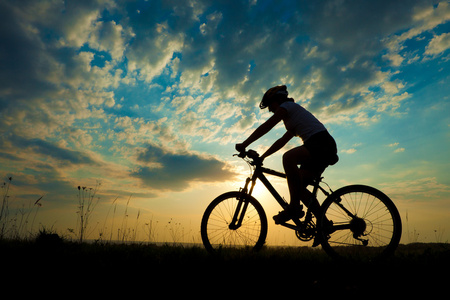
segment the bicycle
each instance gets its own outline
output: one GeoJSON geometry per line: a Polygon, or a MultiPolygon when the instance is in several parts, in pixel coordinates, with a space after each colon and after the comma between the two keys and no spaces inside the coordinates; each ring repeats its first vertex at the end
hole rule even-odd
{"type": "MultiPolygon", "coordinates": [[[[312,184],[312,197],[316,197],[319,190],[326,196],[321,205],[321,213],[316,217],[308,208],[304,216],[299,217],[278,225],[294,230],[297,238],[305,243],[316,238],[328,255],[335,258],[368,259],[374,259],[386,257],[394,253],[400,241],[402,229],[401,218],[395,205],[389,197],[379,190],[365,185],[351,185],[340,188],[333,192],[326,182],[329,192],[321,186],[323,177],[317,177],[312,184]]],[[[268,230],[268,221],[262,205],[252,195],[256,180],[260,180],[284,210],[289,204],[284,200],[269,181],[264,174],[285,178],[286,174],[264,167],[258,153],[252,149],[235,155],[247,162],[253,173],[246,181],[244,187],[238,190],[225,193],[214,199],[205,210],[201,223],[201,235],[204,246],[209,252],[213,252],[222,247],[239,248],[243,247],[258,251],[264,246],[268,230]]]]}

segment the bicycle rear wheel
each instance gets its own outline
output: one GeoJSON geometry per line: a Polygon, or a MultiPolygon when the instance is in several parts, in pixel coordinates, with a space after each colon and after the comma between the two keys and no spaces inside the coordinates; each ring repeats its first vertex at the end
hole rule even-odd
{"type": "Polygon", "coordinates": [[[249,248],[257,251],[263,247],[267,234],[268,227],[265,213],[261,205],[256,199],[249,195],[243,194],[239,192],[229,192],[219,196],[210,203],[203,216],[201,224],[201,235],[204,246],[208,251],[213,252],[217,249],[226,247],[233,248],[249,248]],[[230,225],[234,216],[242,195],[244,195],[244,202],[248,202],[248,205],[244,213],[242,224],[237,229],[230,225]]]}
{"type": "Polygon", "coordinates": [[[326,199],[322,205],[322,214],[320,220],[320,226],[318,226],[318,232],[324,250],[333,257],[338,258],[365,260],[371,260],[383,258],[392,254],[399,244],[402,230],[401,219],[397,209],[395,205],[388,196],[376,189],[368,186],[360,185],[352,185],[341,188],[334,192],[326,199]]]}

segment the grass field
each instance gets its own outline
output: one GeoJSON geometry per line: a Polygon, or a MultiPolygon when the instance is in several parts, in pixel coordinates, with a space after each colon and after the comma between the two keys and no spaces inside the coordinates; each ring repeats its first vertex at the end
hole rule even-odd
{"type": "Polygon", "coordinates": [[[226,250],[216,255],[209,255],[202,247],[196,246],[191,247],[171,245],[75,243],[56,239],[31,241],[0,241],[0,250],[2,261],[3,286],[10,289],[13,283],[24,288],[14,288],[15,292],[45,293],[50,296],[73,294],[103,299],[112,296],[155,298],[158,294],[166,298],[199,296],[203,298],[231,297],[241,299],[249,297],[292,297],[303,298],[309,295],[359,297],[373,299],[389,296],[415,296],[425,292],[427,297],[448,294],[450,258],[450,244],[419,244],[400,245],[394,256],[382,262],[344,263],[333,261],[322,250],[305,247],[299,248],[266,248],[258,253],[226,250]]]}

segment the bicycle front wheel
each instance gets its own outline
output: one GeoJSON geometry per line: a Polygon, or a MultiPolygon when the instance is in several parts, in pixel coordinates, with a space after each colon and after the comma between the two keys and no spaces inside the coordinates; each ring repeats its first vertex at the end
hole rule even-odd
{"type": "Polygon", "coordinates": [[[204,246],[208,251],[213,252],[217,249],[226,247],[233,248],[249,248],[257,251],[263,247],[267,235],[268,225],[266,215],[261,205],[256,199],[249,195],[238,192],[229,192],[219,196],[211,202],[205,211],[201,224],[201,235],[204,246]],[[240,209],[239,215],[243,214],[241,225],[237,228],[231,225],[232,221],[237,209],[240,209]],[[248,205],[237,205],[240,203],[248,203],[248,205]],[[245,211],[241,210],[245,206],[245,211]]]}
{"type": "Polygon", "coordinates": [[[339,189],[331,194],[324,202],[322,206],[322,215],[320,219],[320,225],[318,229],[322,244],[323,249],[331,256],[339,258],[345,258],[363,260],[372,260],[382,258],[392,254],[398,246],[401,236],[402,228],[400,216],[396,207],[390,198],[380,191],[372,187],[361,185],[351,185],[339,189]]]}

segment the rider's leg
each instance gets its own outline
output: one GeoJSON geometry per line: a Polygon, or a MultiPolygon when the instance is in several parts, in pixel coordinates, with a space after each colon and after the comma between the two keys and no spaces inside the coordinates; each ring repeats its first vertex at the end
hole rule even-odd
{"type": "Polygon", "coordinates": [[[300,205],[299,201],[305,197],[307,192],[303,191],[307,188],[301,182],[305,179],[299,171],[298,165],[310,159],[311,157],[309,150],[305,146],[301,146],[292,149],[286,152],[283,156],[283,165],[287,180],[290,196],[290,206],[298,206],[300,205]]]}
{"type": "Polygon", "coordinates": [[[304,169],[299,169],[300,183],[300,199],[306,207],[310,209],[316,217],[320,212],[320,205],[316,197],[312,197],[312,193],[307,189],[307,186],[311,183],[314,178],[314,174],[312,171],[304,169]]]}
{"type": "Polygon", "coordinates": [[[318,201],[306,187],[311,183],[315,176],[315,173],[307,169],[299,169],[297,164],[301,164],[311,159],[310,151],[305,146],[300,146],[287,151],[283,156],[283,165],[287,179],[288,186],[290,194],[290,203],[291,207],[300,206],[300,199],[306,207],[310,208],[313,214],[317,216],[320,212],[320,205],[318,201]]]}

